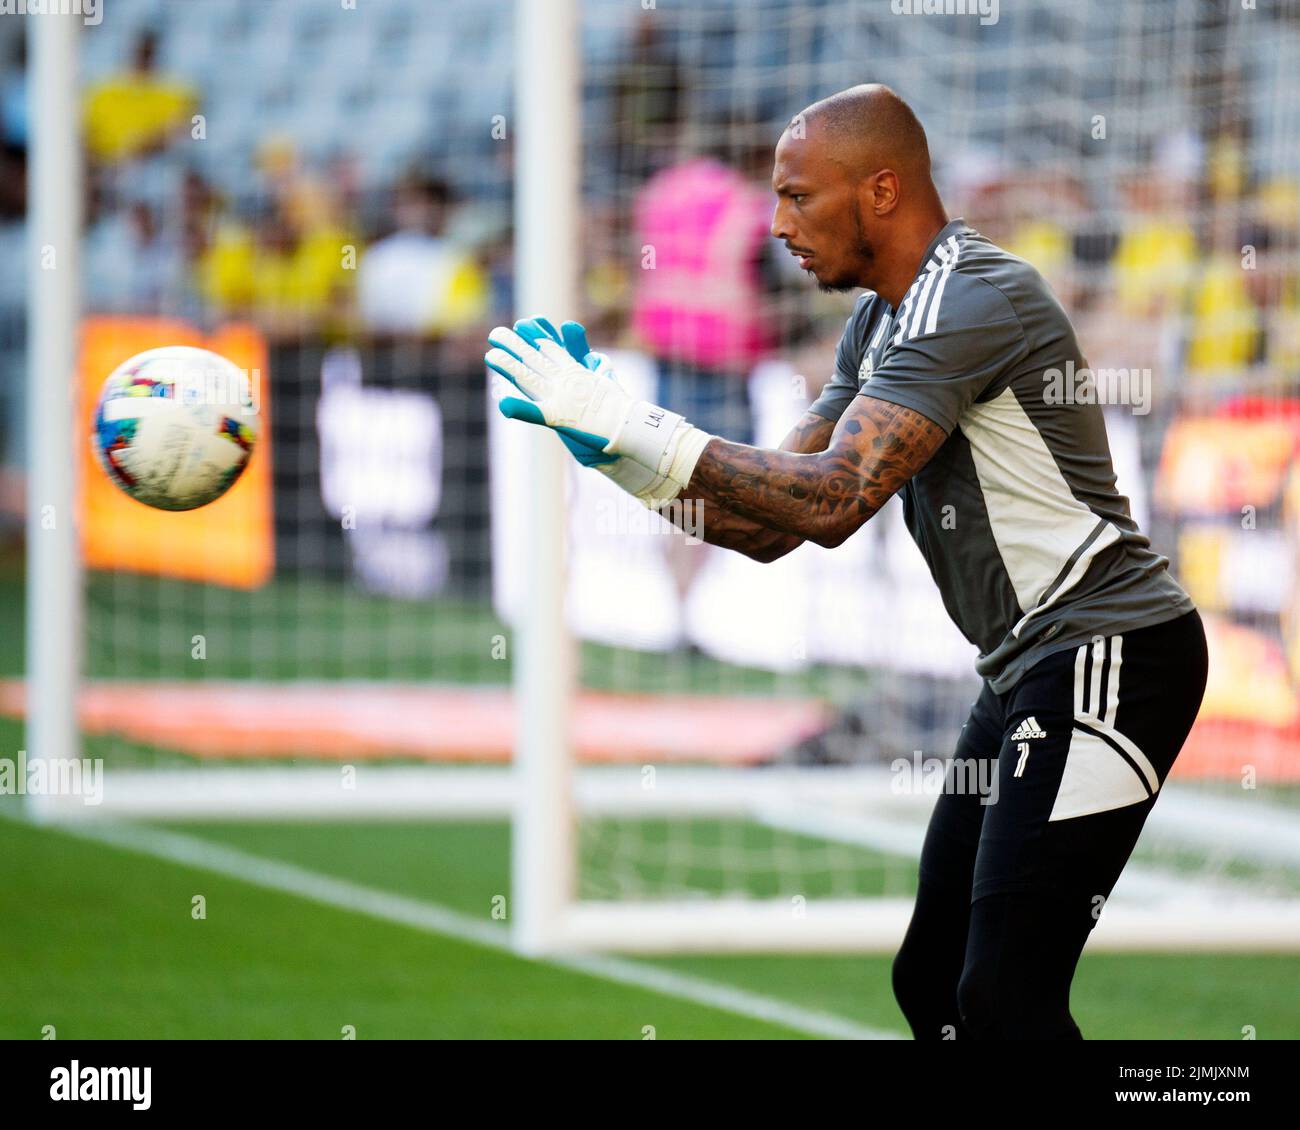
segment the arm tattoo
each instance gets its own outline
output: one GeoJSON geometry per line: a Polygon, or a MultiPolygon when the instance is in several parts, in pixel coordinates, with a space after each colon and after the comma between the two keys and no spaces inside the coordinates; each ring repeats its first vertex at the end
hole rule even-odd
{"type": "Polygon", "coordinates": [[[816,413],[807,411],[784,440],[780,449],[792,453],[814,453],[824,451],[828,445],[835,427],[834,422],[816,413]]]}
{"type": "MultiPolygon", "coordinates": [[[[711,544],[734,550],[761,562],[773,561],[794,549],[804,540],[801,536],[778,530],[728,509],[727,505],[704,486],[693,481],[690,491],[683,494],[680,506],[672,506],[662,512],[664,517],[711,544]]],[[[782,450],[794,453],[809,453],[825,451],[835,426],[833,422],[813,412],[806,412],[782,443],[782,450]]]]}
{"type": "Polygon", "coordinates": [[[923,467],[948,437],[943,428],[915,410],[864,395],[856,398],[839,422],[827,451],[799,454],[761,449],[716,439],[709,442],[682,496],[704,497],[733,514],[778,531],[826,546],[837,546],[880,509],[893,493],[923,467]]]}

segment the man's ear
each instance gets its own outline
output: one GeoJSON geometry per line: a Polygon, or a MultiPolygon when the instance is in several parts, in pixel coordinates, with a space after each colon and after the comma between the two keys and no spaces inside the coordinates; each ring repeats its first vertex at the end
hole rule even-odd
{"type": "Polygon", "coordinates": [[[899,182],[897,174],[892,169],[883,169],[866,178],[867,194],[866,204],[874,215],[882,216],[894,211],[899,200],[899,182]]]}

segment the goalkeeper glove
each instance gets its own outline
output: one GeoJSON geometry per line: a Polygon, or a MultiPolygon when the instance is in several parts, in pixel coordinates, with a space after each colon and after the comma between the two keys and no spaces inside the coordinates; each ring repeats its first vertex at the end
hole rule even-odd
{"type": "MultiPolygon", "coordinates": [[[[566,428],[555,428],[556,433],[579,464],[598,470],[615,484],[647,505],[646,501],[662,494],[666,480],[626,458],[606,453],[597,438],[566,428]]],[[[599,376],[614,381],[612,366],[604,354],[590,351],[584,327],[575,322],[565,322],[559,331],[544,317],[516,321],[515,332],[533,344],[546,337],[565,346],[571,357],[599,376]]],[[[542,424],[531,402],[509,397],[499,402],[499,408],[505,416],[542,424]]],[[[489,366],[515,385],[513,376],[488,361],[489,366]]]]}
{"type": "Polygon", "coordinates": [[[578,323],[566,323],[566,335],[557,335],[547,322],[545,328],[520,326],[521,333],[498,326],[488,337],[493,348],[485,358],[490,367],[507,378],[529,399],[509,398],[501,402],[501,411],[510,417],[548,426],[583,447],[591,465],[604,469],[594,458],[600,454],[622,457],[607,474],[650,508],[657,508],[676,497],[688,482],[701,453],[712,436],[688,424],[683,417],[645,401],[634,400],[614,380],[606,358],[588,352],[580,363],[573,354],[586,345],[585,332],[578,323]],[[638,471],[620,465],[631,462],[638,471]]]}
{"type": "MultiPolygon", "coordinates": [[[[534,345],[544,337],[548,337],[566,348],[572,358],[592,371],[614,380],[613,373],[606,356],[591,351],[587,341],[585,328],[575,322],[565,322],[558,331],[548,319],[539,316],[515,321],[514,331],[534,345]]],[[[563,444],[581,465],[591,467],[615,464],[621,457],[606,454],[588,438],[567,429],[555,429],[563,444]]],[[[499,404],[499,408],[507,418],[521,418],[518,399],[506,397],[499,404]]],[[[509,374],[494,368],[489,362],[490,367],[515,385],[509,374]]]]}

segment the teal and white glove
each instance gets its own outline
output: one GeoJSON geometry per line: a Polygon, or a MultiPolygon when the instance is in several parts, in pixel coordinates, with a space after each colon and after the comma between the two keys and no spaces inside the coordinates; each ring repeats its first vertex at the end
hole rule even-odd
{"type": "Polygon", "coordinates": [[[488,337],[493,348],[485,357],[488,366],[511,381],[528,399],[506,398],[499,405],[505,416],[554,428],[579,461],[597,468],[649,507],[658,508],[677,496],[690,478],[698,458],[712,436],[688,424],[683,417],[647,402],[634,400],[615,382],[607,357],[586,351],[586,333],[578,323],[566,323],[561,335],[543,319],[525,319],[512,330],[498,326],[488,337]],[[612,463],[598,460],[601,455],[616,457],[612,463]]]}
{"type": "MultiPolygon", "coordinates": [[[[580,465],[597,469],[615,484],[647,505],[646,500],[662,495],[666,480],[629,459],[604,452],[603,440],[566,428],[556,428],[555,432],[580,465]]],[[[589,350],[585,328],[575,322],[565,322],[558,332],[546,318],[538,317],[516,321],[515,332],[533,344],[546,337],[563,345],[571,356],[597,375],[613,381],[614,375],[608,357],[589,350]]],[[[499,402],[499,408],[506,417],[544,424],[532,402],[509,397],[499,402]]],[[[512,375],[488,362],[490,367],[514,384],[512,375]]]]}
{"type": "MultiPolygon", "coordinates": [[[[516,321],[514,328],[516,333],[535,344],[544,337],[549,337],[564,347],[573,359],[594,372],[614,380],[611,364],[605,355],[592,352],[587,341],[585,328],[576,322],[565,322],[558,331],[548,319],[539,316],[516,321]]],[[[590,467],[611,466],[619,462],[620,457],[604,453],[600,447],[578,433],[569,434],[565,429],[557,429],[556,433],[569,451],[581,465],[590,467]]],[[[517,398],[505,398],[501,403],[501,411],[509,418],[519,418],[517,398]]],[[[515,385],[509,374],[496,370],[501,375],[515,385]]]]}

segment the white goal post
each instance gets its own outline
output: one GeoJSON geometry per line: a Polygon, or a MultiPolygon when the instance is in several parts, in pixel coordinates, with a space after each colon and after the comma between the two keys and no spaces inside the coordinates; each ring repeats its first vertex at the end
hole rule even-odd
{"type": "MultiPolygon", "coordinates": [[[[629,952],[893,952],[902,940],[914,900],[896,897],[808,900],[719,897],[686,900],[578,900],[577,819],[620,808],[620,801],[583,787],[590,773],[576,771],[571,730],[576,689],[574,648],[564,615],[566,514],[561,448],[538,430],[528,429],[529,463],[527,490],[518,492],[505,518],[523,525],[527,576],[516,622],[515,684],[518,725],[513,773],[513,928],[516,947],[529,954],[614,950],[629,952]]],[[[580,0],[516,0],[516,249],[517,315],[574,316],[582,242],[580,197],[582,86],[580,0]]],[[[1227,900],[1187,884],[1188,897],[1149,907],[1130,904],[1099,921],[1094,949],[1300,950],[1300,904],[1227,900]]],[[[799,774],[706,771],[686,776],[686,789],[659,796],[662,811],[763,820],[772,813],[772,787],[789,786],[785,801],[802,800],[799,774]]],[[[867,788],[877,802],[889,789],[869,774],[867,788]]],[[[1178,882],[1156,881],[1166,897],[1178,882]]],[[[636,791],[636,781],[625,782],[624,799],[636,791]]]]}
{"type": "MultiPolygon", "coordinates": [[[[523,543],[528,549],[514,668],[517,725],[514,770],[519,783],[512,838],[512,916],[515,942],[522,952],[538,954],[557,949],[576,882],[570,773],[570,725],[575,686],[573,645],[564,620],[565,556],[564,452],[542,429],[528,429],[528,470],[523,518],[523,543]]],[[[576,309],[579,243],[578,212],[580,140],[580,48],[577,0],[517,0],[515,10],[516,137],[515,254],[518,310],[556,313],[576,309]]]]}
{"type": "MultiPolygon", "coordinates": [[[[78,759],[80,743],[76,710],[82,648],[82,587],[75,490],[78,453],[73,443],[86,432],[74,415],[79,316],[82,175],[78,75],[79,16],[49,14],[26,19],[31,62],[29,111],[31,115],[27,261],[28,285],[27,432],[29,447],[26,499],[27,641],[26,755],[29,759],[78,759]]],[[[48,807],[44,795],[25,796],[25,813],[40,820],[48,807]]]]}

